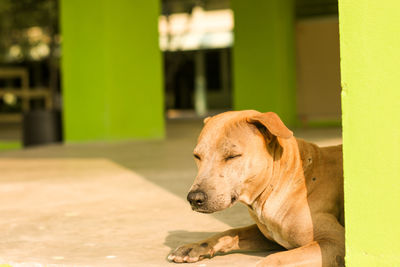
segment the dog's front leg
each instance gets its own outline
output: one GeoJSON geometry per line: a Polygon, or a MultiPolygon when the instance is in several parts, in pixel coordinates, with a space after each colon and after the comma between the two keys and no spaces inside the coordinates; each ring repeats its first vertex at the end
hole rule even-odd
{"type": "Polygon", "coordinates": [[[257,267],[294,267],[292,266],[301,267],[344,267],[345,265],[344,261],[345,251],[344,227],[338,223],[336,219],[331,215],[323,215],[314,217],[315,228],[314,226],[314,241],[304,246],[289,250],[272,254],[268,256],[257,264],[257,267]]]}
{"type": "Polygon", "coordinates": [[[271,250],[282,249],[279,245],[265,238],[258,228],[256,224],[250,226],[241,228],[236,228],[220,233],[200,242],[184,245],[176,249],[168,256],[168,260],[176,262],[195,262],[207,257],[211,257],[218,252],[223,252],[223,253],[235,250],[253,250],[251,251],[263,250],[267,251],[271,250]]]}
{"type": "MultiPolygon", "coordinates": [[[[294,266],[299,267],[344,267],[344,253],[336,252],[337,254],[330,253],[330,247],[335,246],[335,244],[328,241],[316,241],[305,246],[290,250],[276,253],[272,254],[268,256],[257,264],[256,267],[290,267],[294,266]]],[[[334,248],[333,250],[339,251],[334,248]]]]}

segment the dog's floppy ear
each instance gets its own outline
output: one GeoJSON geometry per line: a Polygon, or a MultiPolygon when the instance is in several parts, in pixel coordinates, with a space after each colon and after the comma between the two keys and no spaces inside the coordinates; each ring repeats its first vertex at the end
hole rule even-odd
{"type": "Polygon", "coordinates": [[[247,122],[248,122],[257,126],[261,125],[265,127],[269,132],[269,133],[273,135],[281,138],[288,139],[292,137],[293,136],[293,132],[288,129],[284,124],[276,113],[272,112],[268,112],[266,113],[262,113],[258,115],[251,117],[247,118],[247,122]]]}

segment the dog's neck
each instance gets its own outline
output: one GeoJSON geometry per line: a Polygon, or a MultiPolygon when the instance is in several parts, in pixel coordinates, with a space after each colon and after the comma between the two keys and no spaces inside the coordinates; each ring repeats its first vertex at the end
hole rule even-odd
{"type": "Polygon", "coordinates": [[[293,137],[289,139],[279,139],[276,145],[270,148],[270,159],[268,164],[265,168],[254,181],[259,181],[255,184],[250,182],[246,184],[239,199],[248,206],[252,208],[265,202],[274,191],[275,196],[279,191],[283,201],[287,198],[291,198],[292,192],[296,192],[304,183],[304,178],[303,161],[296,138],[293,137]]]}

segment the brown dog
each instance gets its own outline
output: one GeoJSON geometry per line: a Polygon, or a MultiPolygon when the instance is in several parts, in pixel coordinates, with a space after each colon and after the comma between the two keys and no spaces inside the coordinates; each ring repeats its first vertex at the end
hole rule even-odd
{"type": "Polygon", "coordinates": [[[341,146],[319,148],[314,144],[296,138],[275,113],[263,113],[248,111],[226,112],[205,120],[205,125],[200,135],[194,153],[198,167],[198,174],[188,195],[188,199],[194,211],[210,213],[228,208],[238,201],[247,205],[251,216],[256,224],[247,227],[228,230],[199,242],[179,247],[168,256],[169,260],[176,262],[195,262],[205,257],[210,257],[219,252],[226,252],[234,250],[286,250],[269,255],[259,262],[258,266],[344,266],[344,225],[342,153],[341,146]]]}

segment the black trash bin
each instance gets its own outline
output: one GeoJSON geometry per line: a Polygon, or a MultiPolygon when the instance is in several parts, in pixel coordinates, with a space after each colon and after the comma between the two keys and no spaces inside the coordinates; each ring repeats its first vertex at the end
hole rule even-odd
{"type": "Polygon", "coordinates": [[[61,142],[62,140],[61,117],[61,113],[57,111],[35,110],[27,112],[23,115],[23,146],[26,147],[45,144],[61,142]]]}

